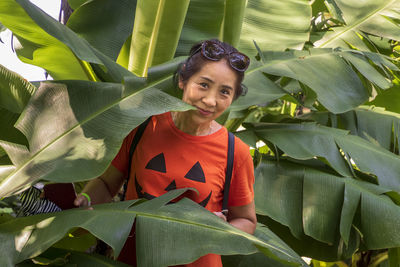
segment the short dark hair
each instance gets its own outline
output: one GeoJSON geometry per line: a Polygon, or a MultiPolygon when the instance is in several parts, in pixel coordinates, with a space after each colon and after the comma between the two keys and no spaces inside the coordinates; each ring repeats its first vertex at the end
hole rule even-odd
{"type": "MultiPolygon", "coordinates": [[[[200,52],[200,48],[203,42],[203,41],[192,46],[190,51],[189,56],[184,62],[179,65],[176,72],[175,71],[174,81],[177,86],[180,78],[184,83],[188,80],[204,66],[209,60],[203,57],[200,52]]],[[[240,72],[232,68],[236,75],[237,79],[233,100],[236,100],[239,96],[247,94],[247,89],[242,83],[244,76],[244,72],[240,72]]],[[[227,43],[220,41],[216,39],[209,40],[215,42],[222,46],[227,53],[224,57],[228,61],[227,55],[233,52],[238,52],[238,50],[232,46],[227,43]]]]}

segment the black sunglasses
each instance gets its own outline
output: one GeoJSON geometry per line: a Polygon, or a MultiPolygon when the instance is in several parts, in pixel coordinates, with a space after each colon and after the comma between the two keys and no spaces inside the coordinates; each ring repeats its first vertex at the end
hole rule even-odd
{"type": "Polygon", "coordinates": [[[226,55],[228,56],[228,60],[231,67],[237,71],[243,72],[249,67],[250,60],[247,56],[239,52],[233,52],[227,53],[224,48],[224,47],[217,43],[213,41],[209,40],[202,42],[200,47],[194,51],[191,55],[192,56],[201,50],[201,55],[208,59],[213,61],[217,61],[221,59],[226,55]]]}

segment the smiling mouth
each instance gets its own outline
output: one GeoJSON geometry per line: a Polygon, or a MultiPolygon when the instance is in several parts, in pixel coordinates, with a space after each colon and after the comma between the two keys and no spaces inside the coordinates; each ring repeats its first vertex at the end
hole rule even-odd
{"type": "Polygon", "coordinates": [[[209,115],[213,113],[212,111],[208,111],[197,107],[198,110],[200,114],[205,115],[205,116],[209,115]]]}

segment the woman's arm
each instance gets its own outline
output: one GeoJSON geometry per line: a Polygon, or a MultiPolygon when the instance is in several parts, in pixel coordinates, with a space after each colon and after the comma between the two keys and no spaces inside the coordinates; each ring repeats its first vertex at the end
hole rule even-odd
{"type": "Polygon", "coordinates": [[[253,200],[250,204],[239,206],[228,207],[228,212],[227,217],[221,212],[214,212],[215,215],[228,222],[232,225],[241,230],[250,234],[254,233],[256,227],[257,221],[255,210],[255,205],[253,200]]]}
{"type": "MultiPolygon", "coordinates": [[[[82,193],[85,193],[89,195],[91,200],[91,204],[97,204],[109,202],[111,201],[113,196],[117,194],[123,184],[124,180],[124,175],[117,168],[112,165],[110,165],[104,173],[96,179],[92,180],[86,185],[82,191],[82,193]]],[[[84,195],[79,194],[76,198],[74,202],[75,206],[89,206],[88,200],[84,195]]]]}
{"type": "Polygon", "coordinates": [[[237,228],[250,234],[253,234],[255,230],[257,222],[257,218],[256,217],[254,199],[252,202],[246,205],[240,206],[236,206],[228,207],[228,210],[227,221],[231,224],[237,228]]]}

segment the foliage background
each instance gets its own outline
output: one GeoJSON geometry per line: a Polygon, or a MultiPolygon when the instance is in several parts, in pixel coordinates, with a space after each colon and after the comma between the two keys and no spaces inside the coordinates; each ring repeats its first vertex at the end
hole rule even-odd
{"type": "MultiPolygon", "coordinates": [[[[159,266],[189,262],[204,254],[212,252],[227,255],[237,254],[248,255],[225,258],[225,266],[270,266],[305,264],[298,255],[312,257],[314,267],[326,260],[342,266],[354,264],[365,266],[397,266],[399,259],[400,182],[398,80],[399,1],[316,0],[311,2],[304,0],[280,1],[271,0],[155,1],[69,0],[74,11],[65,26],[53,20],[26,0],[5,0],[0,3],[0,23],[14,33],[16,52],[22,61],[43,67],[54,78],[55,82],[30,83],[5,68],[0,68],[0,195],[3,199],[0,232],[2,240],[2,265],[12,265],[33,257],[22,264],[81,261],[84,254],[48,249],[55,243],[90,235],[76,233],[75,228],[82,227],[107,243],[118,253],[134,220],[138,223],[139,266],[159,266]],[[174,70],[193,43],[207,38],[218,38],[236,46],[253,59],[244,82],[250,93],[235,102],[219,121],[254,148],[252,152],[256,169],[255,200],[260,223],[255,237],[249,236],[217,220],[189,201],[183,200],[175,207],[163,205],[182,192],[172,192],[159,200],[114,203],[95,207],[94,211],[75,210],[16,219],[11,216],[15,195],[38,181],[63,182],[89,180],[102,173],[118,150],[124,136],[148,116],[171,110],[190,109],[177,98],[171,78],[174,70]],[[176,255],[166,248],[177,246],[176,255]]],[[[76,251],[78,246],[59,243],[54,246],[76,251]]]]}

